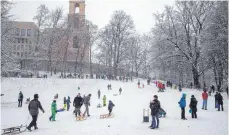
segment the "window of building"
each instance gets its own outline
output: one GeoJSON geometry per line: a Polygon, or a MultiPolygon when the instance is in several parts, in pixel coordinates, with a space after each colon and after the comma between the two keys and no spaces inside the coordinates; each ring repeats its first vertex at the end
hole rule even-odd
{"type": "Polygon", "coordinates": [[[21,29],[21,36],[25,36],[25,29],[21,29]]]}
{"type": "Polygon", "coordinates": [[[18,42],[17,41],[17,39],[14,39],[14,43],[18,42]]]}
{"type": "Polygon", "coordinates": [[[24,45],[21,45],[21,50],[24,50],[24,45]]]}
{"type": "Polygon", "coordinates": [[[29,56],[28,55],[26,51],[25,53],[25,57],[29,56]]]}
{"type": "Polygon", "coordinates": [[[18,52],[17,51],[17,56],[21,57],[20,56],[20,53],[18,52]]]}
{"type": "Polygon", "coordinates": [[[29,45],[29,51],[31,51],[31,45],[29,45]]]}
{"type": "Polygon", "coordinates": [[[17,45],[17,50],[20,50],[20,45],[17,45]]]}
{"type": "Polygon", "coordinates": [[[18,43],[20,43],[20,38],[16,39],[18,40],[18,43]]]}
{"type": "Polygon", "coordinates": [[[16,50],[16,45],[14,45],[13,48],[13,50],[16,50]]]}
{"type": "Polygon", "coordinates": [[[73,48],[78,48],[78,39],[76,35],[73,39],[73,48]]]}
{"type": "Polygon", "coordinates": [[[28,43],[28,39],[25,39],[25,43],[28,43]]]}
{"type": "Polygon", "coordinates": [[[27,29],[27,36],[31,36],[31,29],[27,29]]]}
{"type": "Polygon", "coordinates": [[[22,43],[24,43],[24,39],[22,37],[22,43]]]}
{"type": "Polygon", "coordinates": [[[29,43],[32,44],[31,40],[29,40],[29,43]]]}
{"type": "Polygon", "coordinates": [[[15,35],[18,36],[20,35],[20,29],[18,28],[16,28],[15,35]]]}
{"type": "Polygon", "coordinates": [[[16,55],[16,52],[13,52],[14,55],[16,55]]]}

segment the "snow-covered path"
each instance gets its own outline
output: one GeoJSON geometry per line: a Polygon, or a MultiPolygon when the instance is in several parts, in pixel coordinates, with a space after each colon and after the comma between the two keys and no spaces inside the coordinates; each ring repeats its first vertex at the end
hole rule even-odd
{"type": "MultiPolygon", "coordinates": [[[[39,130],[35,131],[22,133],[22,135],[27,135],[31,134],[38,135],[44,134],[51,135],[61,135],[65,134],[72,135],[76,134],[83,135],[140,135],[138,134],[150,135],[154,134],[161,135],[228,135],[228,105],[226,93],[223,94],[224,98],[224,112],[219,112],[214,109],[214,96],[209,97],[207,111],[201,109],[202,103],[201,96],[201,92],[194,90],[185,89],[184,91],[187,95],[187,104],[189,104],[191,95],[194,94],[198,101],[198,119],[192,119],[188,111],[189,107],[186,107],[186,116],[188,120],[184,121],[180,119],[180,109],[177,102],[178,102],[182,94],[176,90],[168,88],[165,93],[157,93],[157,89],[154,84],[146,85],[144,89],[138,89],[136,85],[138,82],[129,82],[125,83],[117,81],[78,79],[56,79],[52,78],[48,79],[38,79],[34,78],[30,79],[16,78],[12,78],[8,79],[4,78],[1,83],[1,91],[5,94],[1,99],[1,103],[10,102],[17,102],[18,95],[19,91],[22,91],[24,95],[24,100],[29,97],[32,98],[35,93],[39,93],[39,98],[45,110],[45,113],[40,112],[38,120],[38,124],[39,130]],[[63,97],[70,96],[72,101],[79,91],[82,95],[92,93],[90,112],[91,117],[84,121],[76,121],[73,113],[73,105],[68,113],[67,111],[58,113],[56,117],[57,122],[49,122],[48,118],[51,113],[50,105],[51,105],[54,96],[57,92],[59,95],[57,102],[58,109],[63,107],[63,97]],[[151,124],[149,123],[142,123],[142,112],[144,108],[148,109],[150,99],[151,101],[154,94],[157,94],[163,108],[167,113],[167,118],[160,118],[160,129],[152,130],[147,127],[151,124]],[[99,115],[102,114],[108,113],[107,107],[99,108],[96,107],[98,103],[102,103],[102,99],[97,99],[97,90],[101,89],[101,98],[104,94],[107,96],[107,100],[112,100],[116,106],[115,106],[113,111],[115,115],[114,118],[106,119],[99,119],[99,115]],[[123,90],[122,95],[115,96],[112,94],[118,94],[118,90],[121,86],[123,90]],[[107,86],[108,83],[112,85],[112,90],[108,91],[107,86]],[[81,89],[81,91],[76,90],[79,85],[81,89]]],[[[6,105],[1,105],[1,128],[2,128],[24,124],[28,124],[31,120],[28,110],[27,104],[23,104],[23,108],[17,108],[17,103],[13,103],[6,105]]]]}

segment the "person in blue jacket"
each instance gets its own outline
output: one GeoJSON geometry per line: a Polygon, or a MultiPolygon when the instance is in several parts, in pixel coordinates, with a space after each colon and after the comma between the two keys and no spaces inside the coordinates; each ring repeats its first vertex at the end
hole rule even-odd
{"type": "Polygon", "coordinates": [[[179,102],[178,103],[181,109],[181,119],[186,120],[188,119],[185,118],[185,114],[186,100],[186,95],[184,92],[179,102]]]}

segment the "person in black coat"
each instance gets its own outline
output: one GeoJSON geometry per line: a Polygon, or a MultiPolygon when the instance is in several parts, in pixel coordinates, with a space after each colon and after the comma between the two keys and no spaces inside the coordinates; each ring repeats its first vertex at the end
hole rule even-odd
{"type": "Polygon", "coordinates": [[[156,95],[154,95],[154,99],[150,104],[151,113],[152,117],[152,123],[150,127],[152,129],[159,128],[159,119],[158,114],[159,116],[160,102],[158,100],[158,96],[156,95]]]}
{"type": "Polygon", "coordinates": [[[194,96],[194,95],[191,96],[190,105],[189,106],[192,111],[192,118],[197,118],[197,113],[196,115],[197,109],[197,104],[198,102],[194,96]]]}
{"type": "Polygon", "coordinates": [[[76,117],[77,117],[78,114],[80,117],[81,111],[81,109],[80,111],[82,104],[83,106],[83,99],[80,94],[79,92],[78,95],[74,98],[73,105],[75,108],[74,112],[76,117]]]}
{"type": "Polygon", "coordinates": [[[34,127],[36,131],[37,128],[38,130],[37,124],[37,122],[36,124],[39,112],[39,108],[43,113],[45,112],[39,100],[38,101],[38,97],[39,99],[38,94],[34,94],[34,99],[30,101],[29,106],[28,104],[28,109],[31,116],[32,116],[32,120],[28,127],[26,128],[30,131],[31,131],[31,127],[34,127]]]}
{"type": "Polygon", "coordinates": [[[218,111],[220,111],[220,107],[221,105],[221,110],[224,111],[223,104],[223,98],[221,94],[219,92],[218,97],[218,102],[219,106],[218,107],[218,111]]]}
{"type": "Polygon", "coordinates": [[[216,92],[215,96],[214,94],[215,100],[215,108],[219,108],[217,107],[218,105],[218,94],[220,93],[216,92]]]}
{"type": "Polygon", "coordinates": [[[213,84],[211,87],[212,93],[216,92],[215,91],[215,86],[213,84]]]}

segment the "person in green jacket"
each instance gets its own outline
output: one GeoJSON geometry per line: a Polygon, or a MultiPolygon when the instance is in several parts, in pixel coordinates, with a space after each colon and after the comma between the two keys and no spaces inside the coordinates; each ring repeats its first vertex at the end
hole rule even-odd
{"type": "Polygon", "coordinates": [[[106,106],[106,96],[104,94],[103,101],[103,106],[106,106]]]}
{"type": "Polygon", "coordinates": [[[52,119],[52,121],[56,121],[55,118],[57,110],[56,100],[53,100],[51,107],[51,110],[52,114],[49,118],[50,122],[52,119]]]}

